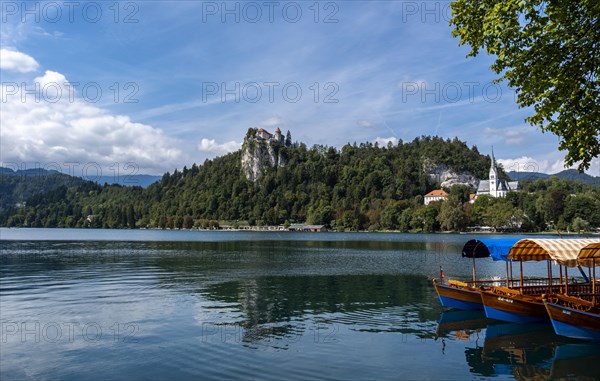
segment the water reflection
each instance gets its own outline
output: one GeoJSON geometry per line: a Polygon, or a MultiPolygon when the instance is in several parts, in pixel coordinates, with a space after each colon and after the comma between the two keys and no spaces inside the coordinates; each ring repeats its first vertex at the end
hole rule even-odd
{"type": "Polygon", "coordinates": [[[465,357],[472,374],[489,377],[508,375],[520,380],[568,379],[575,377],[579,379],[597,379],[600,374],[600,345],[576,341],[556,335],[550,325],[538,324],[508,324],[486,318],[482,311],[443,311],[438,325],[437,334],[444,340],[464,341],[471,344],[465,347],[465,357]]]}
{"type": "MultiPolygon", "coordinates": [[[[520,378],[537,374],[570,374],[583,362],[600,363],[597,353],[564,345],[579,344],[558,339],[551,333],[513,332],[482,316],[452,310],[444,313],[430,281],[442,264],[447,273],[469,278],[471,268],[453,252],[461,247],[463,236],[345,235],[289,235],[289,240],[272,235],[201,235],[212,239],[192,242],[139,241],[2,241],[0,248],[0,278],[1,322],[12,331],[4,331],[0,380],[40,379],[65,380],[88,378],[92,380],[137,379],[292,379],[423,379],[520,378]],[[86,327],[91,325],[102,328],[102,337],[89,337],[81,329],[72,337],[65,329],[60,340],[47,335],[49,327],[86,327]],[[40,331],[22,336],[18,330],[40,326],[40,331]],[[136,327],[132,340],[122,340],[130,327],[136,327]],[[530,334],[520,341],[510,337],[530,334]]],[[[497,273],[495,263],[481,263],[481,273],[497,273]]],[[[131,232],[109,232],[117,238],[127,238],[131,232]]],[[[577,369],[575,375],[593,374],[589,370],[577,369]]]]}
{"type": "MultiPolygon", "coordinates": [[[[424,332],[422,325],[435,319],[439,312],[438,308],[428,306],[423,302],[432,299],[433,291],[427,278],[415,276],[365,275],[348,275],[346,276],[280,276],[256,278],[219,283],[206,286],[201,292],[204,298],[238,312],[235,320],[220,319],[223,324],[239,324],[243,329],[245,342],[262,341],[269,335],[279,336],[296,334],[295,325],[286,323],[308,319],[314,320],[323,329],[335,330],[336,324],[350,324],[354,330],[365,332],[386,332],[417,333],[423,337],[427,336],[432,337],[432,332],[424,332]]],[[[219,319],[212,323],[219,324],[219,319]]]]}

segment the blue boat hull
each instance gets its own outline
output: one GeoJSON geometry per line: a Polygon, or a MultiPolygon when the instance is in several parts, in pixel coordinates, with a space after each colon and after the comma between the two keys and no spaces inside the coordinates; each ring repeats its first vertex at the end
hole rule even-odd
{"type": "Polygon", "coordinates": [[[555,331],[558,335],[590,341],[600,341],[600,315],[581,311],[552,303],[546,302],[546,307],[555,331]]]}
{"type": "Polygon", "coordinates": [[[484,310],[488,318],[493,319],[514,323],[522,324],[539,323],[548,323],[548,318],[527,316],[522,314],[505,311],[498,309],[492,307],[484,306],[484,310]]]}
{"type": "Polygon", "coordinates": [[[556,333],[563,336],[585,340],[600,341],[600,331],[583,328],[553,320],[551,320],[553,326],[556,333]]]}
{"type": "Polygon", "coordinates": [[[465,301],[447,297],[439,296],[440,301],[443,307],[452,308],[463,310],[482,310],[483,308],[482,303],[478,303],[465,301]]]}
{"type": "Polygon", "coordinates": [[[527,323],[550,323],[544,304],[540,301],[519,295],[517,296],[512,296],[485,291],[480,294],[484,305],[484,309],[487,317],[491,319],[495,319],[509,322],[522,324],[527,323]]]}
{"type": "Polygon", "coordinates": [[[466,289],[437,284],[435,284],[435,288],[442,306],[450,308],[465,310],[483,310],[483,305],[481,299],[480,292],[466,289]]]}

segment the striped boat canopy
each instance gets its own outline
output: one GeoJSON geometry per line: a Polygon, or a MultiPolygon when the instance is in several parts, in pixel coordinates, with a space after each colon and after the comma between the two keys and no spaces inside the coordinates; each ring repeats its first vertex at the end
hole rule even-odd
{"type": "Polygon", "coordinates": [[[600,266],[600,242],[596,242],[586,246],[580,250],[577,261],[579,265],[587,267],[600,266]]]}
{"type": "Polygon", "coordinates": [[[573,267],[577,265],[577,258],[581,249],[590,244],[597,243],[599,240],[591,239],[524,239],[517,242],[509,251],[508,259],[519,261],[530,261],[553,260],[562,265],[573,267]]]}
{"type": "Polygon", "coordinates": [[[464,246],[462,252],[462,257],[473,258],[482,258],[491,256],[494,261],[501,261],[499,260],[508,261],[507,256],[511,247],[520,240],[517,238],[490,238],[488,239],[473,239],[468,241],[464,246]]]}

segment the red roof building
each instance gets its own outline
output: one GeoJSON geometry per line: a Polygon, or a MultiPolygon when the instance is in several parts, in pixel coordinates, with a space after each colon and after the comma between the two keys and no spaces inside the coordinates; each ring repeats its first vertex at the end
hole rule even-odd
{"type": "Polygon", "coordinates": [[[424,196],[424,204],[427,205],[431,202],[437,201],[441,201],[447,199],[448,195],[448,193],[443,190],[439,189],[440,190],[434,190],[425,195],[424,196]]]}
{"type": "Polygon", "coordinates": [[[269,133],[269,132],[262,128],[259,128],[257,131],[256,135],[260,138],[267,140],[271,139],[273,136],[273,135],[269,133]]]}

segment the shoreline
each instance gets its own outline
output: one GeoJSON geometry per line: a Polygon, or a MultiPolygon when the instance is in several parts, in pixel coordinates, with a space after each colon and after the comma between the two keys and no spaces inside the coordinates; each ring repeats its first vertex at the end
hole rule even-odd
{"type": "Polygon", "coordinates": [[[339,231],[334,229],[322,231],[304,231],[284,229],[269,229],[265,227],[258,227],[254,229],[236,229],[232,228],[222,229],[196,229],[198,228],[186,229],[136,228],[106,228],[76,227],[10,227],[0,226],[0,229],[20,230],[23,229],[41,229],[64,230],[92,230],[115,231],[119,230],[130,231],[171,231],[194,232],[241,232],[264,233],[365,233],[377,233],[388,234],[392,233],[401,234],[423,234],[448,235],[452,234],[471,235],[545,235],[570,236],[600,236],[600,232],[560,232],[555,230],[551,231],[534,232],[471,231],[467,232],[463,231],[446,231],[424,232],[409,231],[389,230],[381,230],[371,231],[367,230],[349,231],[339,231]]]}

